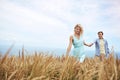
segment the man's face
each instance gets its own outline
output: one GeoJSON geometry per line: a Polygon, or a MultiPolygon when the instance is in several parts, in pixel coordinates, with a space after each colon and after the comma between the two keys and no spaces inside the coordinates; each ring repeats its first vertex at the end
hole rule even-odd
{"type": "Polygon", "coordinates": [[[103,34],[101,33],[99,33],[98,36],[101,40],[103,38],[103,34]]]}

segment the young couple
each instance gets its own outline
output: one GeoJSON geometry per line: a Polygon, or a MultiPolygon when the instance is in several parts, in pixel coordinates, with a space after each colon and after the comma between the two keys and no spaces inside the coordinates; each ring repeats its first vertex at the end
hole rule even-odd
{"type": "Polygon", "coordinates": [[[83,29],[81,25],[79,24],[77,24],[74,28],[74,34],[71,36],[70,37],[69,44],[67,49],[66,56],[70,56],[69,55],[72,45],[74,46],[73,55],[74,57],[80,60],[80,62],[83,62],[85,58],[84,47],[85,44],[86,46],[91,47],[94,43],[95,45],[96,51],[95,56],[101,57],[100,58],[100,60],[103,60],[105,56],[106,57],[107,57],[109,53],[109,50],[107,40],[106,41],[103,37],[103,32],[101,31],[98,32],[98,39],[96,39],[96,41],[92,43],[88,44],[86,44],[83,40],[82,36],[83,32],[83,29]]]}

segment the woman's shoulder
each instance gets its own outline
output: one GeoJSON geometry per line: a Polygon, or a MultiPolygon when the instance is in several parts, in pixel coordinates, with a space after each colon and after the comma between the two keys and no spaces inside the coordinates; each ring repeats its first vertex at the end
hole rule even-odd
{"type": "Polygon", "coordinates": [[[73,39],[74,35],[70,35],[70,39],[73,39]]]}
{"type": "Polygon", "coordinates": [[[73,39],[73,35],[70,35],[69,39],[72,40],[73,39]]]}
{"type": "Polygon", "coordinates": [[[73,38],[75,37],[75,34],[71,34],[70,37],[73,38]]]}

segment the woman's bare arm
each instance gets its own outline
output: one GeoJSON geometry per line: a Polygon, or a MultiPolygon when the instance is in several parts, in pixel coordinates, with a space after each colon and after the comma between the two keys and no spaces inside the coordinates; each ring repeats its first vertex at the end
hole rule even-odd
{"type": "Polygon", "coordinates": [[[72,45],[73,36],[70,36],[68,48],[67,46],[67,49],[66,55],[68,58],[72,45]]]}
{"type": "Polygon", "coordinates": [[[85,45],[89,47],[90,47],[94,44],[92,43],[88,44],[84,42],[83,41],[84,45],[85,45]]]}

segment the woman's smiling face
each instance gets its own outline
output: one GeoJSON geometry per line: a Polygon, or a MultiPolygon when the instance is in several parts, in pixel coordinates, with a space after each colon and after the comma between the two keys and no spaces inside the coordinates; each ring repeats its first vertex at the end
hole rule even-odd
{"type": "Polygon", "coordinates": [[[80,27],[76,27],[74,31],[75,31],[76,34],[80,34],[80,27]]]}

